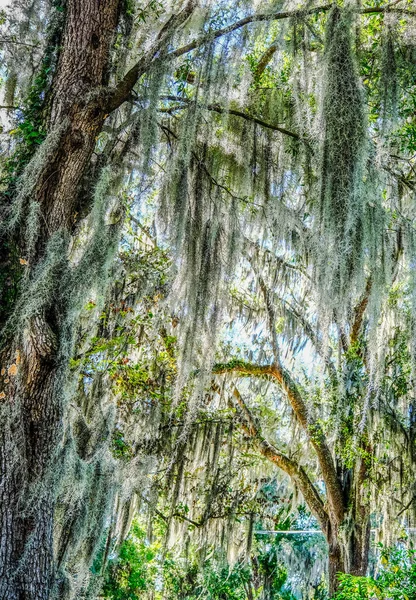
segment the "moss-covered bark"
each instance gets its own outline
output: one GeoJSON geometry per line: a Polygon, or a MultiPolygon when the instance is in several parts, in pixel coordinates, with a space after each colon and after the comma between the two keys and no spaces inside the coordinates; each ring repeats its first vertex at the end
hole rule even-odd
{"type": "Polygon", "coordinates": [[[18,242],[20,255],[25,261],[26,271],[19,284],[19,292],[6,328],[2,346],[2,366],[10,372],[1,407],[2,414],[0,512],[0,599],[49,599],[55,583],[53,541],[55,492],[54,482],[59,466],[55,465],[63,432],[62,424],[66,378],[73,331],[73,308],[67,300],[73,291],[67,288],[71,280],[68,252],[77,206],[80,181],[87,167],[105,116],[100,90],[107,80],[111,46],[119,14],[119,0],[103,3],[98,0],[87,2],[73,0],[67,3],[60,56],[49,95],[46,140],[20,177],[25,186],[15,185],[16,195],[11,198],[12,210],[19,211],[17,222],[21,228],[18,242]],[[36,206],[37,219],[30,219],[36,206]]]}

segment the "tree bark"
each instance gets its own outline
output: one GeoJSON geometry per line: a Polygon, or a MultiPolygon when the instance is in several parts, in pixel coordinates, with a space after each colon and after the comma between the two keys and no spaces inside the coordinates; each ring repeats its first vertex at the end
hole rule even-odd
{"type": "Polygon", "coordinates": [[[343,539],[342,535],[336,528],[328,532],[327,540],[328,542],[328,563],[329,593],[330,597],[338,590],[338,573],[345,573],[357,576],[365,576],[367,572],[368,566],[370,542],[370,520],[369,517],[363,522],[356,521],[353,526],[355,528],[347,535],[347,539],[343,539]]]}
{"type": "MultiPolygon", "coordinates": [[[[53,523],[55,499],[54,483],[59,476],[59,465],[54,465],[62,438],[62,426],[67,346],[70,338],[68,308],[62,291],[66,282],[66,266],[70,235],[74,225],[79,186],[91,158],[96,138],[106,116],[102,90],[107,82],[111,45],[119,14],[119,0],[70,0],[67,4],[61,51],[50,94],[46,122],[49,137],[59,130],[59,139],[48,154],[47,137],[43,150],[46,154],[31,185],[31,198],[40,208],[40,230],[20,292],[22,298],[47,262],[48,244],[58,236],[62,255],[52,277],[52,288],[42,307],[26,320],[24,330],[9,335],[3,342],[1,357],[3,393],[0,402],[2,425],[0,440],[0,600],[46,600],[50,598],[54,583],[53,523]]],[[[29,250],[22,238],[20,244],[21,257],[29,250]]]]}
{"type": "MultiPolygon", "coordinates": [[[[92,198],[81,193],[80,184],[90,165],[97,137],[108,114],[127,100],[139,76],[146,71],[168,43],[173,32],[188,18],[195,5],[191,0],[162,27],[154,45],[114,88],[109,87],[111,47],[123,0],[67,0],[59,58],[47,99],[45,119],[47,134],[44,142],[21,176],[24,185],[14,186],[27,194],[17,198],[19,233],[6,246],[12,245],[26,265],[10,320],[0,323],[6,333],[0,347],[0,600],[49,600],[55,584],[53,525],[56,489],[63,468],[59,456],[63,435],[64,395],[74,326],[69,297],[68,280],[74,285],[68,258],[71,237],[74,233],[77,214],[88,215],[92,198]],[[27,240],[31,207],[38,211],[39,230],[33,240],[27,240]],[[49,288],[38,288],[37,307],[29,309],[32,291],[40,277],[46,277],[49,288]]],[[[76,292],[89,292],[78,286],[76,292]]]]}

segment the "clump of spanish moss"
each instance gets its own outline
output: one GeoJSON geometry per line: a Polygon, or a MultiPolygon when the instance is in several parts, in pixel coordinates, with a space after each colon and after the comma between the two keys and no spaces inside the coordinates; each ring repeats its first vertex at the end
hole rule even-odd
{"type": "Polygon", "coordinates": [[[397,64],[394,43],[395,27],[388,23],[382,41],[381,81],[381,114],[383,125],[385,128],[389,121],[394,121],[397,115],[398,95],[397,64]]]}
{"type": "Polygon", "coordinates": [[[367,145],[365,100],[358,73],[353,49],[351,19],[348,13],[335,6],[331,11],[328,17],[325,46],[322,96],[321,102],[322,152],[320,180],[319,233],[325,244],[319,251],[323,258],[321,276],[324,290],[329,285],[336,296],[341,297],[348,288],[355,273],[360,269],[363,241],[363,217],[364,203],[363,182],[367,145]]]}

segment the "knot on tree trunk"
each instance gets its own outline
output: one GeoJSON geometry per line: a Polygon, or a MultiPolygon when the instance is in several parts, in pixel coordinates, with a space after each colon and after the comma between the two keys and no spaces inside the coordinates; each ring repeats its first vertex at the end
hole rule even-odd
{"type": "Polygon", "coordinates": [[[25,357],[28,363],[29,371],[32,364],[36,362],[44,361],[54,355],[57,349],[57,340],[56,336],[47,322],[44,316],[38,315],[31,319],[29,324],[24,333],[24,341],[25,357]]]}

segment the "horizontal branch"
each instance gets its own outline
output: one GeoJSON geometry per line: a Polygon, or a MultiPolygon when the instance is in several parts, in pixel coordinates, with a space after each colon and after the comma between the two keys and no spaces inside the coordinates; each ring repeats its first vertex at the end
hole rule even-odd
{"type": "Polygon", "coordinates": [[[19,45],[23,46],[36,48],[40,47],[40,43],[29,43],[18,40],[17,40],[13,37],[9,38],[0,38],[0,44],[10,44],[19,45]]]}
{"type": "MultiPolygon", "coordinates": [[[[219,38],[254,22],[273,21],[291,18],[303,18],[310,15],[328,11],[335,5],[331,3],[308,9],[302,9],[273,13],[262,13],[250,15],[225,27],[200,36],[184,46],[168,52],[167,48],[172,35],[190,16],[195,6],[194,1],[190,0],[182,11],[172,17],[160,31],[155,43],[147,53],[138,60],[122,79],[109,93],[106,108],[108,114],[116,109],[128,99],[137,81],[151,66],[159,61],[169,59],[175,59],[219,38]]],[[[359,14],[373,14],[389,12],[396,12],[402,14],[416,15],[416,12],[398,8],[386,6],[376,7],[359,10],[359,14]]]]}
{"type": "MultiPolygon", "coordinates": [[[[197,38],[188,44],[169,53],[167,57],[175,58],[187,53],[203,45],[239,29],[251,23],[258,22],[282,20],[292,18],[303,18],[310,15],[328,11],[336,4],[331,3],[308,9],[302,9],[273,13],[262,13],[250,15],[223,28],[208,33],[197,38]]],[[[375,7],[363,9],[356,12],[363,15],[372,14],[376,14],[388,12],[396,12],[403,14],[416,15],[416,12],[411,11],[404,9],[389,7],[388,5],[383,7],[375,7]]]]}
{"type": "Polygon", "coordinates": [[[183,47],[169,53],[168,56],[172,58],[176,58],[193,50],[204,44],[209,43],[221,37],[239,29],[251,23],[257,22],[286,19],[296,17],[303,16],[329,10],[332,6],[332,4],[329,4],[307,10],[298,10],[273,13],[262,13],[250,15],[237,21],[236,22],[218,30],[215,30],[196,39],[183,47]]]}
{"type": "MultiPolygon", "coordinates": [[[[277,125],[272,124],[240,110],[223,107],[218,104],[208,104],[198,103],[198,106],[206,110],[216,112],[220,114],[229,114],[257,124],[261,126],[281,133],[297,140],[301,140],[306,144],[305,140],[300,137],[300,135],[277,125]]],[[[170,95],[162,96],[162,99],[181,102],[187,105],[193,103],[193,101],[179,96],[170,95]]]]}
{"type": "MultiPolygon", "coordinates": [[[[252,206],[256,206],[259,208],[263,208],[260,204],[250,201],[247,198],[236,195],[233,191],[226,186],[219,182],[212,174],[208,169],[206,165],[202,159],[198,155],[195,151],[192,151],[192,156],[194,157],[198,164],[210,180],[212,184],[216,186],[227,194],[232,198],[236,200],[252,206]]],[[[164,124],[158,123],[158,125],[168,138],[169,140],[169,135],[173,137],[176,141],[179,139],[177,134],[171,130],[168,126],[164,124]]]]}
{"type": "Polygon", "coordinates": [[[273,365],[269,364],[261,365],[246,362],[246,361],[235,359],[225,363],[217,363],[213,366],[212,373],[218,375],[233,373],[237,373],[242,376],[256,377],[261,378],[273,378],[273,365]]]}

